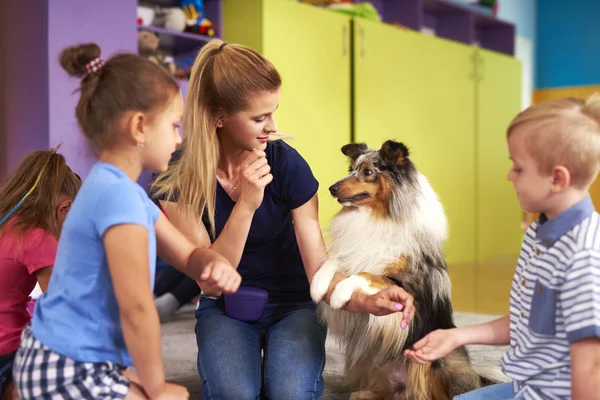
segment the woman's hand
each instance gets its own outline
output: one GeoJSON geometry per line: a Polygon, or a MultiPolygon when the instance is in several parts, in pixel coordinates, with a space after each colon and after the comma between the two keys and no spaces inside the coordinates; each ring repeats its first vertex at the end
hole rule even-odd
{"type": "Polygon", "coordinates": [[[408,293],[402,288],[398,286],[391,286],[372,295],[366,295],[362,301],[362,307],[364,312],[370,313],[376,316],[382,316],[401,311],[403,312],[402,329],[405,329],[412,320],[415,313],[414,300],[413,296],[408,293]]]}
{"type": "Polygon", "coordinates": [[[260,207],[264,196],[264,188],[272,181],[273,177],[270,173],[271,169],[267,161],[265,151],[254,149],[247,157],[243,164],[240,172],[239,183],[241,192],[239,200],[240,204],[244,204],[249,209],[253,211],[260,207]]]}

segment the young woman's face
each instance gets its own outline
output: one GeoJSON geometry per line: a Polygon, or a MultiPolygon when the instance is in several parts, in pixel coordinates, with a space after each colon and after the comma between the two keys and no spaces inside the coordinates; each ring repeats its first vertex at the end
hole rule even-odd
{"type": "Polygon", "coordinates": [[[218,129],[218,133],[221,139],[230,143],[241,150],[251,151],[255,148],[262,150],[265,149],[271,134],[277,132],[277,126],[275,121],[274,112],[278,108],[280,93],[279,89],[273,92],[261,92],[251,96],[248,101],[248,109],[237,112],[229,116],[223,117],[222,121],[223,127],[218,129]]]}

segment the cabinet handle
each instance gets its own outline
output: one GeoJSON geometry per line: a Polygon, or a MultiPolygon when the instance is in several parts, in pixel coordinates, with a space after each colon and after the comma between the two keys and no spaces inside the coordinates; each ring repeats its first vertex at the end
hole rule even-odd
{"type": "Polygon", "coordinates": [[[365,57],[366,37],[363,27],[359,27],[359,34],[361,41],[360,53],[361,57],[365,57]]]}
{"type": "Polygon", "coordinates": [[[481,82],[485,79],[485,58],[483,57],[479,57],[479,64],[480,64],[478,69],[479,71],[478,81],[481,82]]]}
{"type": "Polygon", "coordinates": [[[345,23],[343,26],[343,53],[342,51],[343,56],[346,56],[348,53],[348,27],[345,23]]]}
{"type": "Polygon", "coordinates": [[[468,58],[470,58],[472,68],[469,74],[469,80],[476,80],[477,78],[477,68],[478,70],[477,64],[478,60],[477,57],[477,53],[475,50],[472,55],[468,58]]]}

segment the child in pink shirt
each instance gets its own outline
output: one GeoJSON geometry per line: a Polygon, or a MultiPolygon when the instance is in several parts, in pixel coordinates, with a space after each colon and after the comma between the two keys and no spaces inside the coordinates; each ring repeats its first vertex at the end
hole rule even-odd
{"type": "Polygon", "coordinates": [[[12,365],[16,351],[19,347],[21,334],[31,317],[27,309],[30,294],[38,282],[43,292],[47,288],[57,248],[57,241],[63,221],[81,184],[80,178],[69,169],[64,158],[53,149],[48,151],[36,151],[27,156],[15,172],[1,188],[0,205],[0,400],[16,398],[16,391],[11,381],[12,365]]]}

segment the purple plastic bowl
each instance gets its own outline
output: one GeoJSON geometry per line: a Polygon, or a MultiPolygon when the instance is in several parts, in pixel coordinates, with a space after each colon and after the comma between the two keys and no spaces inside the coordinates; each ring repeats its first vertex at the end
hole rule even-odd
{"type": "Polygon", "coordinates": [[[250,287],[239,287],[238,291],[233,294],[225,294],[224,297],[226,314],[230,317],[242,321],[255,321],[262,318],[268,299],[268,292],[262,289],[250,287]]]}

